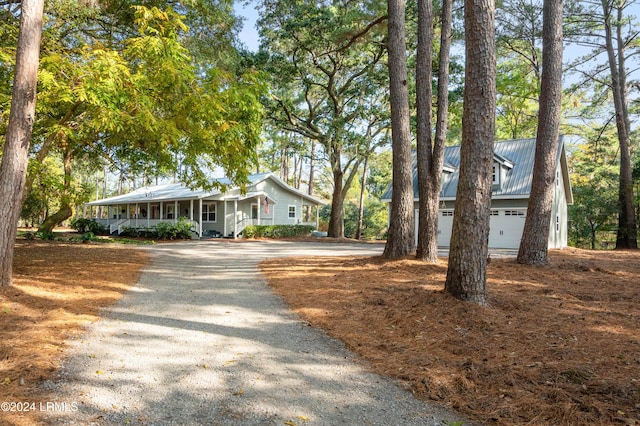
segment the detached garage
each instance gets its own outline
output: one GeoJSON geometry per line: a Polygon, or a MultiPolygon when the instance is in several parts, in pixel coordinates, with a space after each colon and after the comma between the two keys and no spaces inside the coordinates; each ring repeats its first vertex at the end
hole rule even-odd
{"type": "MultiPolygon", "coordinates": [[[[489,242],[489,248],[518,248],[524,227],[532,179],[535,151],[535,138],[495,142],[494,147],[493,182],[489,242]]],[[[549,230],[549,248],[562,248],[567,246],[567,206],[573,204],[573,199],[564,144],[561,136],[559,146],[552,214],[549,230]]],[[[447,248],[450,244],[460,161],[460,146],[445,147],[442,189],[440,196],[440,213],[438,217],[438,246],[447,248]]],[[[417,175],[414,164],[414,194],[416,225],[416,236],[418,224],[418,194],[417,175]]],[[[381,200],[391,203],[391,183],[381,200]]]]}

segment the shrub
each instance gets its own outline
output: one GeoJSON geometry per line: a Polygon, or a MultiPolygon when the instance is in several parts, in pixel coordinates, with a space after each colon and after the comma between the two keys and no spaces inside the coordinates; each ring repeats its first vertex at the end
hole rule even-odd
{"type": "Polygon", "coordinates": [[[80,233],[85,233],[90,232],[96,235],[109,235],[109,229],[96,221],[92,219],[78,217],[71,220],[70,226],[75,230],[80,233]]]}
{"type": "Polygon", "coordinates": [[[180,218],[177,223],[167,222],[160,222],[155,227],[147,228],[140,228],[124,227],[119,236],[123,236],[135,238],[139,237],[163,240],[184,239],[191,239],[191,223],[185,218],[180,218]]]}
{"type": "Polygon", "coordinates": [[[82,235],[81,239],[83,242],[92,241],[96,241],[97,239],[94,233],[92,232],[86,232],[82,235]]]}
{"type": "Polygon", "coordinates": [[[310,225],[249,225],[242,232],[246,238],[285,238],[307,236],[316,228],[310,225]]]}
{"type": "Polygon", "coordinates": [[[46,240],[51,241],[55,239],[55,235],[53,232],[49,231],[41,231],[36,233],[36,237],[42,240],[46,240]]]}

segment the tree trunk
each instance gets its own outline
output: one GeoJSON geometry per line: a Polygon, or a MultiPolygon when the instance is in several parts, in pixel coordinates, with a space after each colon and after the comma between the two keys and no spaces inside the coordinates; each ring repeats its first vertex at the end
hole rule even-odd
{"type": "Polygon", "coordinates": [[[365,196],[366,182],[368,167],[368,156],[364,158],[363,167],[363,171],[362,175],[359,201],[358,220],[357,227],[355,235],[355,240],[360,240],[362,237],[363,220],[364,212],[364,206],[365,196]]]}
{"type": "Polygon", "coordinates": [[[420,200],[426,199],[420,205],[420,210],[418,247],[416,257],[421,260],[433,263],[437,262],[438,256],[438,219],[444,157],[444,148],[446,144],[448,113],[450,47],[451,43],[452,0],[444,0],[442,4],[441,19],[441,30],[439,60],[437,106],[436,130],[428,168],[426,189],[420,191],[420,200]]]}
{"type": "Polygon", "coordinates": [[[332,196],[331,212],[328,227],[328,236],[335,238],[344,238],[344,174],[342,169],[341,156],[341,151],[337,144],[326,144],[331,147],[331,152],[329,160],[331,166],[334,184],[332,196]]]}
{"type": "Polygon", "coordinates": [[[404,0],[388,0],[388,61],[390,84],[390,96],[393,160],[392,198],[388,236],[383,256],[390,259],[399,258],[410,254],[413,250],[415,245],[414,236],[414,202],[412,170],[407,79],[405,25],[405,5],[404,0]]]}
{"type": "Polygon", "coordinates": [[[72,216],[73,212],[71,205],[71,191],[72,169],[72,155],[71,150],[67,145],[64,151],[63,162],[64,176],[63,193],[61,197],[61,204],[59,210],[52,215],[47,217],[39,227],[38,232],[52,232],[55,226],[56,226],[72,216]]]}
{"type": "Polygon", "coordinates": [[[637,249],[637,229],[635,217],[635,209],[633,197],[633,182],[630,149],[630,121],[627,106],[626,72],[625,61],[625,47],[621,32],[623,23],[622,6],[616,6],[618,14],[615,24],[617,31],[617,53],[613,43],[612,14],[613,7],[609,1],[602,0],[604,20],[606,46],[611,75],[611,81],[616,117],[616,122],[620,151],[619,203],[619,214],[616,244],[616,249],[637,249]]]}
{"type": "Polygon", "coordinates": [[[26,177],[29,150],[35,111],[37,78],[39,62],[39,52],[42,28],[43,0],[22,0],[21,14],[11,106],[5,144],[3,150],[0,170],[0,239],[0,285],[12,285],[12,267],[17,226],[21,209],[21,203],[26,177]]]}
{"type": "MultiPolygon", "coordinates": [[[[418,0],[418,37],[416,71],[417,142],[416,159],[418,182],[419,205],[418,222],[418,242],[416,250],[416,257],[423,260],[429,251],[429,245],[432,240],[429,234],[430,223],[433,219],[429,206],[433,192],[432,187],[434,183],[431,179],[432,173],[431,169],[433,152],[431,128],[432,129],[431,109],[432,103],[432,41],[433,37],[432,22],[432,0],[418,0]]],[[[437,239],[436,241],[436,261],[437,259],[437,239]]]]}
{"type": "Polygon", "coordinates": [[[462,141],[460,153],[460,171],[455,208],[448,269],[445,286],[445,290],[457,298],[480,304],[486,304],[486,275],[491,194],[496,95],[495,4],[493,0],[465,0],[465,18],[466,58],[462,141]]]}
{"type": "Polygon", "coordinates": [[[562,29],[563,7],[563,0],[545,0],[543,6],[543,58],[541,88],[539,107],[535,158],[531,191],[524,228],[517,259],[518,264],[543,265],[548,263],[548,245],[556,175],[562,95],[562,73],[563,33],[562,29]]]}
{"type": "Polygon", "coordinates": [[[313,188],[315,176],[315,141],[311,139],[310,159],[309,172],[308,195],[313,195],[313,188]]]}

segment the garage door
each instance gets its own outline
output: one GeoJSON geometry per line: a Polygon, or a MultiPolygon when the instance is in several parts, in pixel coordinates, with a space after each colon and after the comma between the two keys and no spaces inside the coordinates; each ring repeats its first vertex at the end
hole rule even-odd
{"type": "Polygon", "coordinates": [[[494,248],[519,248],[521,237],[523,232],[526,215],[526,209],[495,209],[491,211],[490,222],[489,247],[494,248]]]}
{"type": "MultiPolygon", "coordinates": [[[[444,211],[440,210],[438,218],[438,247],[449,247],[451,238],[452,227],[453,221],[453,210],[446,210],[444,211]]],[[[418,225],[419,211],[415,209],[415,241],[417,246],[418,240],[418,225]]]]}
{"type": "Polygon", "coordinates": [[[453,217],[453,210],[442,210],[439,212],[438,225],[438,247],[449,247],[450,245],[452,231],[453,217]]]}

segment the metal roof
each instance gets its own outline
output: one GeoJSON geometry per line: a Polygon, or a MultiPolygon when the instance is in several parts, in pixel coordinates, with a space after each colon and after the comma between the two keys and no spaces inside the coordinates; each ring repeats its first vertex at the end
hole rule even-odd
{"type": "MultiPolygon", "coordinates": [[[[129,193],[90,202],[86,205],[95,206],[117,205],[156,202],[160,202],[210,198],[222,199],[227,192],[237,190],[238,186],[233,186],[227,177],[214,179],[215,181],[223,185],[227,185],[228,188],[224,195],[220,190],[210,190],[206,191],[199,189],[191,189],[182,183],[175,183],[152,186],[140,188],[129,193]]],[[[306,194],[288,185],[278,177],[272,173],[261,173],[248,176],[250,188],[269,178],[273,179],[276,183],[287,190],[316,204],[323,205],[324,202],[306,194]]]]}
{"type": "MultiPolygon", "coordinates": [[[[524,198],[529,196],[531,189],[536,143],[536,138],[502,141],[494,142],[494,160],[506,166],[505,178],[500,188],[494,188],[492,192],[492,198],[524,198]]],[[[456,195],[459,176],[460,162],[460,146],[445,146],[444,159],[445,164],[455,169],[443,184],[440,195],[441,199],[455,199],[456,195]]],[[[414,199],[419,199],[416,165],[414,160],[413,180],[414,192],[414,199]]],[[[381,199],[387,201],[391,201],[392,189],[392,184],[390,184],[381,199]]],[[[561,135],[559,142],[558,155],[559,161],[563,151],[563,140],[561,135]]]]}

